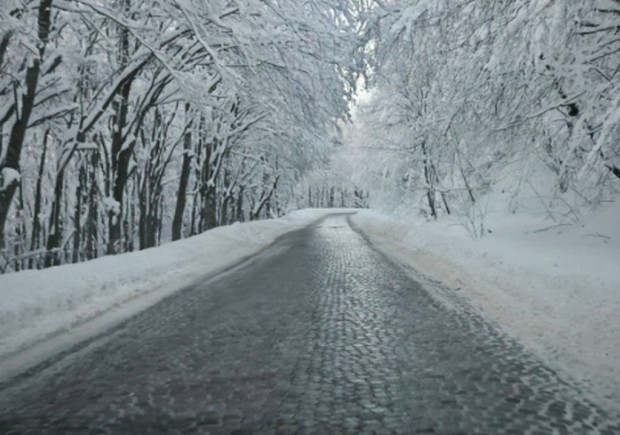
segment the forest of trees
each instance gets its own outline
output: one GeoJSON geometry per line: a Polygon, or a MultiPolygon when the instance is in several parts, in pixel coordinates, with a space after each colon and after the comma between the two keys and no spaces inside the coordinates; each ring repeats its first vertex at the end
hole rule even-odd
{"type": "Polygon", "coordinates": [[[430,218],[454,212],[474,214],[479,200],[506,173],[518,174],[519,183],[531,183],[532,168],[543,167],[554,181],[549,192],[540,195],[543,206],[561,202],[574,220],[583,206],[595,207],[618,192],[620,184],[620,0],[612,0],[308,0],[3,0],[0,10],[0,272],[46,267],[155,246],[231,222],[278,216],[295,207],[358,207],[379,201],[411,205],[430,218]],[[356,108],[353,126],[349,115],[361,84],[370,88],[370,98],[356,108]]]}
{"type": "Polygon", "coordinates": [[[443,214],[462,213],[473,219],[481,219],[479,201],[501,181],[509,177],[512,184],[505,194],[517,196],[526,186],[539,200],[537,209],[549,208],[549,217],[577,221],[582,213],[618,196],[620,186],[620,0],[567,1],[563,0],[397,0],[375,2],[373,33],[372,91],[369,100],[358,110],[357,121],[350,133],[348,155],[357,160],[351,173],[371,191],[371,202],[392,209],[403,204],[408,211],[416,210],[431,219],[443,214]]]}
{"type": "Polygon", "coordinates": [[[163,241],[180,239],[226,223],[281,215],[295,196],[295,187],[305,171],[326,162],[334,142],[336,123],[347,115],[357,79],[365,64],[361,13],[367,8],[363,1],[313,0],[262,1],[248,0],[3,0],[0,10],[0,272],[45,267],[156,246],[163,241]]]}

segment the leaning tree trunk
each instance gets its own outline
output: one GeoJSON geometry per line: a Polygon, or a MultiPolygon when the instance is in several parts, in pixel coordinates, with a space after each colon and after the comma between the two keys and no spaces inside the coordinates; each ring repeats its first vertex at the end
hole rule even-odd
{"type": "Polygon", "coordinates": [[[250,213],[250,222],[259,218],[262,211],[266,204],[268,204],[275,192],[277,188],[280,176],[281,175],[276,175],[272,184],[269,188],[269,192],[263,191],[261,196],[256,204],[254,208],[250,213]]]}
{"type": "MultiPolygon", "coordinates": [[[[8,174],[7,168],[20,172],[20,160],[22,147],[34,104],[40,75],[41,64],[48,41],[51,23],[52,0],[41,0],[39,4],[38,19],[38,55],[33,58],[26,71],[25,84],[25,89],[22,94],[21,107],[21,114],[16,107],[15,120],[10,133],[5,162],[0,162],[0,174],[8,174]]],[[[10,183],[0,183],[0,248],[4,247],[4,233],[9,210],[17,187],[17,181],[12,179],[10,183]]]]}

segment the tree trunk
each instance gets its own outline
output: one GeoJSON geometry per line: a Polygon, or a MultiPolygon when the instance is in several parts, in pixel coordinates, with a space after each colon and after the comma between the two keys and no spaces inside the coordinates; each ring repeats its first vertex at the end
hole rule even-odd
{"type": "Polygon", "coordinates": [[[44,267],[46,268],[60,264],[60,256],[53,251],[59,247],[62,236],[62,228],[60,216],[60,212],[64,182],[64,170],[61,171],[56,178],[54,192],[54,198],[52,203],[52,207],[49,220],[49,226],[44,267]]]}
{"type": "Polygon", "coordinates": [[[112,192],[112,197],[118,205],[118,211],[112,210],[109,215],[109,231],[108,254],[115,254],[120,252],[122,237],[122,230],[124,193],[128,178],[128,170],[130,159],[136,141],[123,149],[124,139],[122,133],[122,128],[126,125],[128,101],[131,84],[129,83],[124,89],[122,93],[123,100],[119,105],[118,120],[119,124],[113,138],[112,149],[112,157],[114,178],[112,192]],[[115,213],[118,212],[118,217],[115,213]]]}
{"type": "MultiPolygon", "coordinates": [[[[51,23],[52,0],[42,0],[39,2],[38,21],[39,53],[35,56],[26,71],[25,90],[22,95],[21,113],[15,113],[16,120],[11,129],[5,162],[0,162],[0,175],[5,167],[20,172],[20,160],[22,147],[34,104],[39,80],[41,63],[46,49],[51,23]]],[[[4,235],[7,217],[17,186],[17,182],[10,182],[0,193],[0,248],[4,248],[4,235]]]]}
{"type": "MultiPolygon", "coordinates": [[[[184,141],[184,150],[182,166],[175,210],[172,227],[172,241],[182,239],[182,233],[183,217],[186,204],[186,192],[189,179],[192,157],[190,153],[192,143],[191,126],[188,126],[188,130],[185,134],[184,141]]],[[[187,104],[185,109],[187,117],[189,117],[189,104],[187,104]]]]}
{"type": "Polygon", "coordinates": [[[98,241],[97,224],[99,217],[97,197],[98,190],[96,181],[96,172],[99,162],[99,155],[96,151],[93,156],[89,170],[89,179],[90,187],[88,195],[88,206],[89,208],[85,231],[86,243],[86,250],[85,255],[88,260],[96,258],[98,255],[98,241]]]}
{"type": "Polygon", "coordinates": [[[135,202],[131,196],[125,198],[126,205],[124,209],[128,211],[124,216],[123,226],[124,228],[124,252],[133,252],[134,248],[135,224],[135,202]]]}
{"type": "MultiPolygon", "coordinates": [[[[120,101],[114,103],[114,131],[112,136],[111,153],[112,172],[114,179],[112,189],[112,196],[118,205],[118,210],[110,209],[108,219],[109,232],[108,249],[108,254],[117,254],[121,248],[123,213],[123,202],[129,162],[135,143],[134,139],[131,145],[125,146],[125,140],[124,129],[127,124],[129,101],[133,79],[132,77],[122,85],[120,92],[120,101]]],[[[120,30],[120,46],[119,55],[121,68],[125,67],[129,60],[129,30],[123,26],[120,30]]],[[[126,8],[129,9],[129,1],[126,1],[126,8]]]]}
{"type": "Polygon", "coordinates": [[[620,179],[620,167],[618,167],[614,165],[609,165],[608,168],[612,173],[614,175],[618,178],[620,179]]]}
{"type": "Polygon", "coordinates": [[[212,155],[215,144],[210,143],[206,145],[206,154],[203,163],[201,178],[201,187],[202,205],[199,227],[199,231],[202,232],[215,227],[217,222],[216,217],[216,198],[215,177],[212,171],[212,166],[214,163],[212,160],[212,155]]]}
{"type": "Polygon", "coordinates": [[[16,241],[14,245],[14,256],[15,260],[14,269],[17,272],[23,269],[24,263],[23,259],[22,259],[26,244],[26,229],[24,219],[24,209],[23,186],[23,179],[20,179],[19,186],[19,195],[17,219],[15,231],[16,237],[16,241]]]}
{"type": "Polygon", "coordinates": [[[432,170],[429,157],[427,153],[426,144],[423,142],[421,146],[424,158],[424,174],[426,185],[426,194],[429,207],[431,212],[431,215],[436,221],[437,217],[437,212],[435,203],[435,199],[434,178],[432,174],[432,170]]]}
{"type": "Polygon", "coordinates": [[[148,205],[147,200],[145,196],[145,192],[141,191],[139,195],[139,221],[138,225],[139,239],[139,249],[142,250],[147,248],[147,224],[148,205]]]}
{"type": "MultiPolygon", "coordinates": [[[[197,193],[194,193],[192,202],[191,218],[190,225],[190,235],[193,235],[192,236],[197,234],[197,228],[196,230],[197,221],[196,217],[198,213],[198,202],[199,198],[197,193]]],[[[194,192],[198,189],[197,184],[194,188],[194,192]]]]}
{"type": "Polygon", "coordinates": [[[81,224],[81,220],[83,192],[85,185],[86,172],[83,164],[80,166],[78,178],[78,184],[76,188],[76,204],[74,212],[74,226],[73,245],[72,262],[77,264],[80,260],[80,254],[82,230],[81,224]]]}
{"type": "Polygon", "coordinates": [[[244,187],[240,186],[238,193],[237,199],[236,206],[235,205],[236,211],[235,218],[237,222],[242,222],[245,220],[244,215],[243,207],[244,201],[243,202],[244,196],[244,187]]]}
{"type": "Polygon", "coordinates": [[[449,215],[451,214],[451,210],[448,204],[445,193],[442,190],[441,195],[441,197],[447,214],[449,215]]]}
{"type": "MultiPolygon", "coordinates": [[[[42,182],[44,172],[49,134],[49,129],[44,133],[43,144],[43,148],[39,168],[35,191],[32,233],[31,240],[30,251],[32,252],[39,248],[40,242],[40,238],[41,224],[39,216],[41,212],[42,182]]],[[[28,266],[30,270],[34,267],[35,257],[30,257],[28,266]]]]}
{"type": "Polygon", "coordinates": [[[204,200],[202,205],[201,224],[201,232],[210,229],[215,228],[217,225],[216,208],[217,204],[216,197],[216,192],[215,187],[207,186],[205,189],[204,200]]]}
{"type": "Polygon", "coordinates": [[[230,195],[226,195],[222,200],[220,216],[220,225],[227,225],[230,223],[229,214],[229,207],[231,199],[232,199],[230,195]]]}
{"type": "Polygon", "coordinates": [[[277,175],[269,189],[269,192],[263,192],[257,204],[254,208],[250,213],[250,221],[257,220],[260,216],[261,212],[265,206],[270,200],[275,192],[277,188],[280,175],[277,175]]]}

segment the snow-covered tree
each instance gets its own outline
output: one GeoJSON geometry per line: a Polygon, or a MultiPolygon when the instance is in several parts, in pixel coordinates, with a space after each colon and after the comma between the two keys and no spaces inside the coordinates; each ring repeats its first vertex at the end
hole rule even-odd
{"type": "Polygon", "coordinates": [[[0,245],[3,269],[47,266],[156,245],[170,237],[175,239],[238,219],[252,219],[282,213],[291,182],[328,154],[334,122],[347,115],[348,103],[363,65],[364,42],[359,39],[362,12],[366,6],[362,0],[292,0],[288,2],[229,0],[116,0],[105,2],[90,0],[7,0],[0,11],[0,245]]]}
{"type": "Polygon", "coordinates": [[[617,42],[619,1],[578,2],[523,0],[504,2],[494,0],[396,1],[376,2],[372,34],[372,98],[358,114],[357,123],[372,134],[352,138],[358,148],[366,151],[380,167],[366,168],[369,188],[385,201],[385,187],[390,185],[388,196],[401,203],[415,204],[422,213],[435,218],[442,213],[467,213],[498,179],[511,175],[515,180],[512,193],[516,196],[521,185],[533,183],[529,176],[541,166],[550,171],[543,186],[531,186],[545,192],[544,204],[568,205],[572,218],[577,219],[581,205],[595,206],[619,188],[618,152],[618,118],[620,110],[616,96],[618,79],[617,42]]]}

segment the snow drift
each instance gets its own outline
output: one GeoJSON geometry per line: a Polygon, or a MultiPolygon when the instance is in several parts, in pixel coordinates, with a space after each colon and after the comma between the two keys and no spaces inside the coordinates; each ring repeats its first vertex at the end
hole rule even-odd
{"type": "Polygon", "coordinates": [[[133,309],[123,311],[122,317],[126,317],[199,280],[223,270],[261,251],[283,234],[305,227],[329,212],[316,209],[294,212],[280,219],[239,224],[216,228],[194,237],[143,251],[104,257],[88,262],[63,266],[37,271],[27,271],[0,276],[0,362],[31,347],[35,344],[68,331],[104,314],[108,317],[119,317],[123,307],[132,301],[133,309]]]}
{"type": "Polygon", "coordinates": [[[390,217],[371,211],[362,211],[352,218],[355,225],[365,232],[377,246],[398,262],[410,266],[432,280],[441,282],[447,286],[446,291],[459,295],[490,321],[514,337],[552,366],[560,370],[615,409],[620,402],[620,296],[618,284],[620,276],[620,229],[617,224],[620,213],[620,202],[616,202],[585,218],[579,225],[554,225],[543,219],[521,214],[495,213],[486,218],[486,228],[493,231],[474,241],[458,218],[429,222],[419,219],[390,217]]]}

